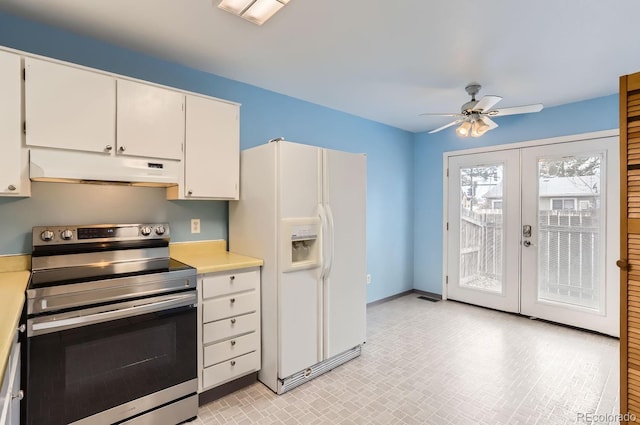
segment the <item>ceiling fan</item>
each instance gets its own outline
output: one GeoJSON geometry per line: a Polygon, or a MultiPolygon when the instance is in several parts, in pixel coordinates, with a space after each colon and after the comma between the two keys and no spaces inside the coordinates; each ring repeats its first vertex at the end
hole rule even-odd
{"type": "Polygon", "coordinates": [[[498,109],[491,109],[503,98],[499,96],[489,95],[484,96],[478,101],[475,97],[481,89],[481,84],[474,82],[469,84],[465,88],[466,92],[471,96],[471,100],[461,106],[461,113],[424,113],[419,115],[424,116],[444,116],[455,117],[455,120],[449,123],[428,132],[430,134],[438,132],[454,125],[461,124],[456,130],[457,134],[462,137],[466,137],[470,135],[473,137],[480,137],[488,131],[499,126],[490,118],[494,117],[537,112],[542,111],[543,107],[542,103],[498,109]]]}

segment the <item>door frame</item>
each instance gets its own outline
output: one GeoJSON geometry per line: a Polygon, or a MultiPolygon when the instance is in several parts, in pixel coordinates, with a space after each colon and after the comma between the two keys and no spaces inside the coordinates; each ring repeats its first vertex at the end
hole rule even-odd
{"type": "Polygon", "coordinates": [[[442,299],[446,301],[448,293],[447,289],[448,253],[448,204],[448,168],[449,158],[455,156],[499,151],[511,149],[515,149],[582,141],[602,138],[619,136],[620,132],[619,129],[606,130],[556,137],[496,145],[453,151],[443,152],[443,221],[442,225],[443,249],[442,282],[442,299]]]}

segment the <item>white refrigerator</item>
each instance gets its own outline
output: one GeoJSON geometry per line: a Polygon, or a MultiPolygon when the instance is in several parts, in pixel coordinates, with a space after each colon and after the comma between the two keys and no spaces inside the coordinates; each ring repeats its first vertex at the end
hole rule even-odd
{"type": "Polygon", "coordinates": [[[240,200],[229,202],[229,247],[231,251],[263,259],[261,304],[262,348],[262,367],[258,374],[258,379],[275,392],[281,394],[360,355],[366,336],[366,156],[284,141],[275,141],[241,152],[240,200]]]}

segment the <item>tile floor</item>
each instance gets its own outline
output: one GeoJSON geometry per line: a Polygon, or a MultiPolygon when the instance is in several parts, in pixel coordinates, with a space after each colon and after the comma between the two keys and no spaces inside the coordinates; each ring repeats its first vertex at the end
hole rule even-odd
{"type": "Polygon", "coordinates": [[[617,339],[450,301],[432,302],[421,300],[414,294],[370,307],[368,311],[368,338],[362,356],[281,396],[277,396],[259,382],[201,407],[198,418],[191,424],[435,424],[540,425],[605,423],[618,413],[618,343],[617,339]],[[596,422],[589,421],[586,414],[598,414],[596,422]]]}

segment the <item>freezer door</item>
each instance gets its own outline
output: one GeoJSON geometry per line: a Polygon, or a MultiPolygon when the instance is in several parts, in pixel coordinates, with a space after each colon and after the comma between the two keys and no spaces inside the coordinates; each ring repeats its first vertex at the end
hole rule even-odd
{"type": "Polygon", "coordinates": [[[324,335],[323,354],[325,359],[341,353],[364,342],[366,338],[366,156],[362,154],[355,154],[329,150],[323,150],[323,199],[329,222],[329,236],[323,241],[329,244],[330,258],[324,259],[328,269],[325,271],[323,303],[323,331],[324,335]]]}
{"type": "MultiPolygon", "coordinates": [[[[309,367],[321,361],[322,353],[322,340],[320,267],[302,270],[285,272],[280,265],[278,273],[278,378],[284,378],[309,367]]],[[[305,217],[317,217],[321,200],[321,170],[322,150],[316,147],[286,142],[278,142],[278,168],[279,228],[290,219],[305,217]]],[[[279,231],[279,253],[291,249],[291,236],[279,231]]]]}

